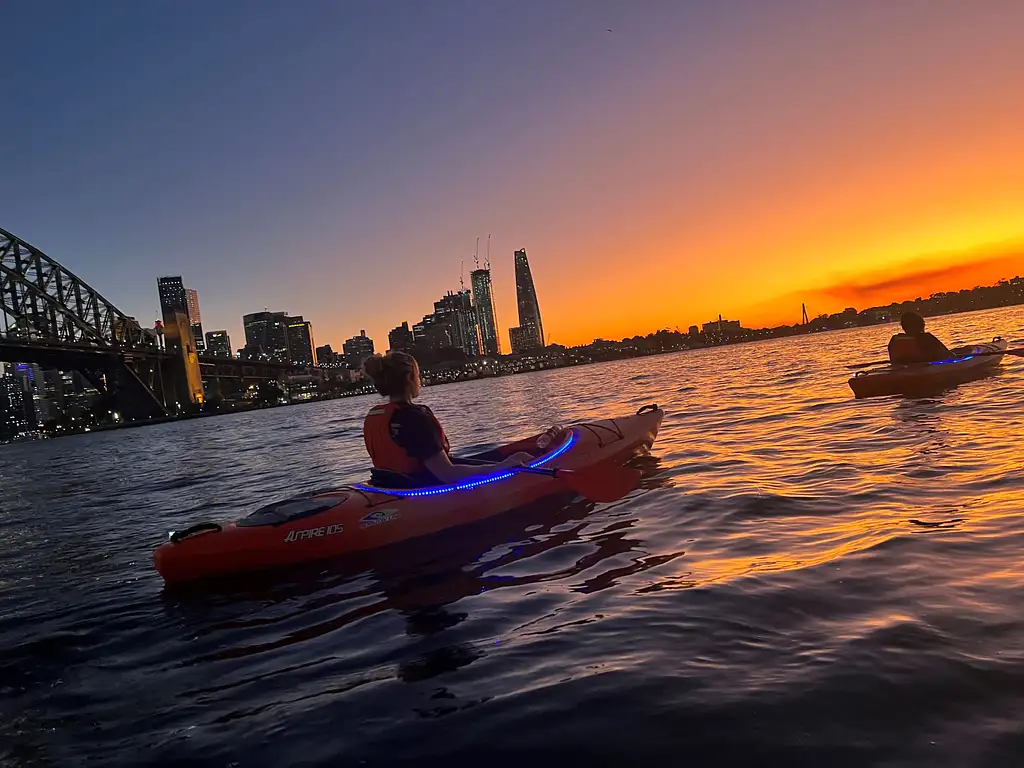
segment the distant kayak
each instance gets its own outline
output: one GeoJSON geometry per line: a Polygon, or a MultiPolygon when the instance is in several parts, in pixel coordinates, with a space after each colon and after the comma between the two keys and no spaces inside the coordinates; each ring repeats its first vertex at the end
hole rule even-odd
{"type": "MultiPolygon", "coordinates": [[[[503,513],[558,493],[572,493],[563,479],[499,469],[452,485],[405,489],[384,488],[367,483],[312,493],[265,506],[231,523],[204,522],[175,533],[154,551],[154,566],[168,584],[191,581],[225,574],[255,571],[333,557],[392,544],[503,513]]],[[[522,450],[538,456],[531,467],[580,470],[602,462],[620,463],[649,450],[656,438],[665,412],[653,404],[640,409],[635,415],[579,424],[564,431],[552,444],[538,450],[538,435],[513,443],[469,459],[495,461],[522,450]]]]}
{"type": "Polygon", "coordinates": [[[860,398],[894,395],[922,395],[934,393],[970,381],[985,377],[998,369],[1008,342],[998,337],[991,343],[956,348],[952,350],[953,356],[949,360],[905,365],[890,365],[859,372],[848,380],[855,397],[860,398]]]}

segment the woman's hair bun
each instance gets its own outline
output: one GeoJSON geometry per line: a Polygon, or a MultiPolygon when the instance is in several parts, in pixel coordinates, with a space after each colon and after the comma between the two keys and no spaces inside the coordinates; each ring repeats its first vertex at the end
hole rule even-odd
{"type": "Polygon", "coordinates": [[[379,354],[375,354],[366,358],[363,363],[363,370],[367,376],[374,380],[379,379],[384,369],[384,358],[379,354]]]}

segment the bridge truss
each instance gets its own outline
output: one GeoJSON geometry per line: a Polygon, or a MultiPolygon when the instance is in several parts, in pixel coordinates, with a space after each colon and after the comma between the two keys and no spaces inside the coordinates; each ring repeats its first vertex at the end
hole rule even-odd
{"type": "Polygon", "coordinates": [[[125,315],[88,284],[41,251],[5,230],[0,229],[0,306],[3,322],[0,333],[7,338],[31,339],[58,344],[82,344],[108,348],[157,349],[156,334],[141,328],[136,320],[125,315]]]}
{"type": "Polygon", "coordinates": [[[130,419],[168,415],[163,379],[159,372],[161,358],[166,357],[159,347],[157,335],[123,313],[91,286],[40,250],[4,229],[0,229],[0,361],[36,363],[44,367],[79,371],[130,419]]]}

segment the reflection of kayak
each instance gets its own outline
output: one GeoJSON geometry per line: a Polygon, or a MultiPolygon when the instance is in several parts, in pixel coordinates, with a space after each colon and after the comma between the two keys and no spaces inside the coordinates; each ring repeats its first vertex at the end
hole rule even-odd
{"type": "MultiPolygon", "coordinates": [[[[246,572],[316,560],[379,547],[489,517],[568,490],[563,479],[500,470],[453,485],[401,490],[361,484],[313,493],[268,505],[233,523],[200,523],[177,533],[154,551],[154,565],[168,584],[230,573],[246,572]]],[[[646,406],[633,416],[580,424],[565,431],[531,466],[550,468],[579,469],[604,461],[622,462],[651,448],[665,413],[656,406],[646,406]]],[[[472,458],[495,461],[524,449],[537,455],[537,435],[472,458]]]]}
{"type": "Polygon", "coordinates": [[[909,395],[933,393],[969,381],[983,377],[994,371],[999,365],[1007,345],[1006,341],[998,337],[991,343],[953,349],[952,359],[929,363],[902,365],[892,365],[860,372],[850,379],[849,383],[856,397],[861,398],[889,395],[909,395]]]}

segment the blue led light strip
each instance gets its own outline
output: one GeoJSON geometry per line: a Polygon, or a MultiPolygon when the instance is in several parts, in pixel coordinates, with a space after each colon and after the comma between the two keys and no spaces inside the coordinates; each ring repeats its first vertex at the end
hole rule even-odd
{"type": "MultiPolygon", "coordinates": [[[[514,471],[503,470],[494,474],[482,476],[451,485],[438,486],[409,490],[379,488],[362,484],[356,484],[351,487],[357,490],[374,493],[382,493],[393,496],[402,497],[424,497],[440,495],[455,491],[472,489],[484,485],[510,478],[518,474],[514,471]]],[[[535,468],[553,460],[567,452],[579,439],[576,429],[571,429],[567,438],[557,449],[531,462],[527,466],[535,468]]]]}
{"type": "Polygon", "coordinates": [[[529,467],[534,468],[539,467],[544,464],[551,461],[560,456],[570,449],[577,441],[578,437],[575,429],[571,429],[567,439],[559,448],[548,454],[528,464],[529,467]]]}
{"type": "Polygon", "coordinates": [[[927,364],[932,365],[939,365],[952,363],[956,363],[966,361],[974,358],[976,356],[973,354],[968,356],[960,358],[940,361],[934,361],[927,364]]]}

